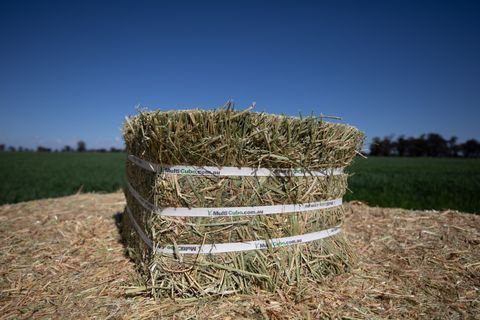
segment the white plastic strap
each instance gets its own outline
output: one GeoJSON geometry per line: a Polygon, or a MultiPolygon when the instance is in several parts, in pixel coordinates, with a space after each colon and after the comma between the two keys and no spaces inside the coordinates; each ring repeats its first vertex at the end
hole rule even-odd
{"type": "MultiPolygon", "coordinates": [[[[249,241],[245,242],[212,244],[194,245],[189,244],[169,245],[161,245],[155,248],[156,252],[161,253],[174,254],[172,253],[191,254],[210,254],[232,252],[236,252],[267,249],[269,247],[275,248],[310,242],[332,236],[338,234],[341,230],[340,225],[335,227],[321,231],[294,236],[264,240],[249,241]]],[[[127,206],[126,210],[137,232],[144,242],[151,248],[153,248],[152,242],[139,226],[131,213],[130,209],[127,206]]]]}
{"type": "Polygon", "coordinates": [[[327,168],[320,170],[313,170],[280,168],[275,169],[263,168],[239,167],[226,167],[204,166],[163,165],[157,164],[139,158],[133,155],[128,155],[128,159],[133,163],[142,168],[149,171],[168,174],[199,176],[323,176],[342,175],[343,173],[344,167],[334,168],[327,168]]]}
{"type": "Polygon", "coordinates": [[[188,217],[208,217],[243,216],[268,215],[273,214],[279,214],[295,212],[304,212],[335,207],[342,205],[342,198],[317,202],[298,204],[271,205],[267,206],[230,207],[213,207],[199,208],[177,207],[163,207],[165,208],[156,207],[145,199],[127,182],[127,186],[130,192],[139,203],[147,210],[152,211],[161,216],[188,217]]]}

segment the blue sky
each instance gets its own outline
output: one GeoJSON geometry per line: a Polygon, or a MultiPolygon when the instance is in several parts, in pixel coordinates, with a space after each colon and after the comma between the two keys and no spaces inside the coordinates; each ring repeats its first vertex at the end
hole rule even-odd
{"type": "Polygon", "coordinates": [[[206,108],[218,106],[232,98],[240,109],[256,100],[258,111],[293,115],[314,113],[341,116],[345,122],[363,129],[369,138],[394,134],[418,135],[429,132],[438,132],[447,137],[454,135],[463,140],[480,136],[480,2],[443,1],[236,1],[201,2],[173,1],[57,1],[2,1],[0,5],[0,143],[30,147],[41,145],[56,148],[84,139],[89,147],[122,146],[120,130],[124,117],[135,113],[135,106],[139,104],[153,109],[206,108]]]}

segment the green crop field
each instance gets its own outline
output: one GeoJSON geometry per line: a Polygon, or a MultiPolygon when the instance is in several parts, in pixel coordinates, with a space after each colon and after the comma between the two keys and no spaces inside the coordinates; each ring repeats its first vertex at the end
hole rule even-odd
{"type": "Polygon", "coordinates": [[[356,159],[353,165],[348,170],[355,173],[349,180],[349,189],[353,191],[347,193],[346,200],[360,200],[372,205],[386,207],[399,207],[411,209],[455,209],[465,212],[480,213],[480,159],[438,158],[397,158],[371,157],[367,159],[356,159]]]}
{"type": "Polygon", "coordinates": [[[0,204],[20,202],[29,200],[69,195],[79,192],[112,192],[120,190],[123,185],[125,178],[124,166],[126,157],[123,153],[40,153],[20,152],[16,153],[4,152],[0,154],[0,204]]]}
{"type": "MultiPolygon", "coordinates": [[[[348,171],[356,173],[349,178],[349,189],[353,191],[347,193],[345,200],[359,200],[375,206],[398,207],[413,209],[455,209],[467,212],[480,212],[480,159],[395,158],[372,157],[368,159],[357,158],[348,171]]],[[[79,192],[112,192],[120,190],[125,180],[124,169],[125,155],[120,153],[16,153],[2,152],[0,156],[0,204],[10,203],[52,197],[58,197],[79,192]]]]}

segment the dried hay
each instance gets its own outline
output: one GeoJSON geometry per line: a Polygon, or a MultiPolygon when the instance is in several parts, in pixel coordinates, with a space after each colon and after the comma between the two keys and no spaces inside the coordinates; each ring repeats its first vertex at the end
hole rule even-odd
{"type": "Polygon", "coordinates": [[[145,289],[136,278],[134,266],[124,254],[116,222],[125,205],[124,196],[120,193],[106,195],[88,194],[0,206],[0,319],[29,319],[34,318],[79,319],[91,318],[108,319],[316,319],[320,318],[371,319],[427,318],[432,319],[475,319],[480,313],[480,216],[452,211],[436,212],[411,211],[400,209],[372,208],[360,203],[346,204],[345,231],[355,250],[360,253],[360,263],[351,273],[327,277],[328,281],[309,284],[297,299],[290,292],[279,289],[274,293],[258,290],[253,294],[174,301],[170,299],[155,300],[145,295],[145,289]]]}
{"type": "Polygon", "coordinates": [[[328,167],[339,167],[348,165],[363,143],[363,135],[354,127],[324,121],[323,117],[314,117],[298,118],[250,111],[251,107],[243,111],[233,110],[233,104],[228,102],[224,107],[213,111],[192,109],[192,110],[163,112],[159,111],[143,112],[134,117],[128,118],[124,126],[124,139],[129,152],[151,162],[166,164],[185,164],[201,166],[232,166],[278,168],[306,168],[312,170],[328,167]]]}
{"type": "Polygon", "coordinates": [[[311,176],[308,171],[345,166],[351,161],[363,141],[363,133],[350,126],[325,122],[322,118],[296,118],[245,111],[235,111],[229,103],[225,108],[212,111],[194,110],[163,112],[143,112],[126,120],[124,131],[127,153],[157,164],[167,165],[227,166],[261,168],[302,169],[307,172],[305,176],[196,176],[167,174],[145,170],[131,162],[127,162],[127,177],[134,190],[126,190],[129,215],[126,215],[124,234],[125,240],[145,279],[145,284],[154,296],[169,295],[173,297],[189,298],[212,294],[251,293],[256,287],[271,291],[288,286],[295,286],[300,293],[306,282],[320,281],[329,275],[345,272],[356,262],[356,256],[341,234],[306,244],[277,247],[270,245],[267,250],[208,254],[157,253],[149,249],[137,235],[134,226],[137,222],[155,246],[171,245],[175,249],[178,245],[233,243],[295,236],[336,227],[343,222],[343,210],[341,206],[322,210],[266,215],[211,217],[168,217],[156,214],[133,197],[136,193],[158,208],[171,207],[205,208],[258,206],[308,203],[342,198],[347,186],[347,174],[320,176],[311,176]]]}

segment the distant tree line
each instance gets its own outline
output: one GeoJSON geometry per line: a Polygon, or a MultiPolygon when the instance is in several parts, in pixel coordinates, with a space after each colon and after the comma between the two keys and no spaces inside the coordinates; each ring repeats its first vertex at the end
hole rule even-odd
{"type": "Polygon", "coordinates": [[[476,158],[480,158],[480,144],[477,140],[473,139],[468,140],[463,143],[458,144],[458,138],[454,136],[447,140],[437,133],[424,134],[418,137],[406,137],[402,135],[395,139],[388,137],[381,138],[377,137],[373,138],[370,148],[370,155],[372,156],[427,157],[455,157],[476,158]]]}
{"type": "Polygon", "coordinates": [[[20,147],[16,148],[13,146],[8,146],[8,147],[4,144],[0,144],[0,152],[8,151],[9,152],[98,152],[102,153],[111,152],[116,153],[120,152],[124,152],[124,150],[119,148],[112,147],[108,149],[104,148],[94,149],[87,149],[85,141],[78,141],[76,149],[68,145],[65,146],[61,149],[56,149],[48,148],[43,146],[39,146],[35,149],[24,148],[20,146],[20,147]]]}

